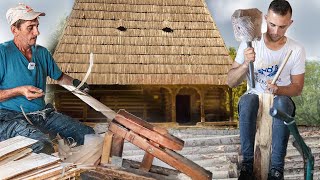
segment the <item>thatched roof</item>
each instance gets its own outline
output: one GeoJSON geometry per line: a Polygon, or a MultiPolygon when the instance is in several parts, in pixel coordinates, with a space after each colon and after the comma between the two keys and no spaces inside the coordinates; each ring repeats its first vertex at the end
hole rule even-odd
{"type": "Polygon", "coordinates": [[[62,37],[58,44],[54,53],[54,58],[63,71],[75,78],[83,79],[89,65],[89,53],[94,52],[94,65],[90,76],[87,82],[91,84],[175,84],[198,84],[225,85],[227,72],[232,62],[221,36],[209,12],[204,0],[76,0],[62,37]]]}

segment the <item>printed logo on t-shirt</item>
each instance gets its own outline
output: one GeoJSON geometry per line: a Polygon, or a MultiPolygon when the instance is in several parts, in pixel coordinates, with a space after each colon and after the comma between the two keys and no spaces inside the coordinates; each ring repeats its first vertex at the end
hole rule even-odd
{"type": "Polygon", "coordinates": [[[266,90],[267,85],[267,81],[270,80],[272,80],[276,73],[277,73],[278,69],[279,68],[277,64],[273,65],[272,65],[265,68],[259,68],[255,74],[255,79],[260,86],[263,90],[266,90]]]}

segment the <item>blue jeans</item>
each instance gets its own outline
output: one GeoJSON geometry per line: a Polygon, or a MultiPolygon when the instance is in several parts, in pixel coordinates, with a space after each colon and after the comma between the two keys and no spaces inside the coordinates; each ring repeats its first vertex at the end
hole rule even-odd
{"type": "Polygon", "coordinates": [[[89,127],[70,117],[60,113],[56,112],[52,106],[41,111],[31,112],[33,113],[27,113],[27,118],[31,121],[33,125],[28,122],[21,112],[12,111],[10,110],[0,109],[0,141],[2,141],[19,135],[28,137],[39,141],[31,147],[35,153],[39,153],[40,152],[50,154],[54,152],[53,144],[52,143],[51,138],[54,138],[58,134],[62,137],[70,140],[72,138],[79,145],[84,143],[84,135],[89,134],[93,134],[94,132],[93,128],[89,127]]]}
{"type": "MultiPolygon", "coordinates": [[[[240,134],[241,150],[243,156],[243,160],[242,164],[246,166],[252,170],[254,158],[254,147],[256,128],[257,115],[259,106],[259,99],[258,95],[252,94],[246,94],[241,97],[238,105],[239,117],[240,134]]],[[[273,118],[272,129],[272,142],[271,167],[283,172],[284,168],[284,163],[288,141],[290,133],[283,121],[279,119],[273,118]]],[[[284,96],[277,96],[274,98],[273,107],[274,107],[290,115],[294,116],[295,106],[293,102],[290,97],[284,96]]]]}

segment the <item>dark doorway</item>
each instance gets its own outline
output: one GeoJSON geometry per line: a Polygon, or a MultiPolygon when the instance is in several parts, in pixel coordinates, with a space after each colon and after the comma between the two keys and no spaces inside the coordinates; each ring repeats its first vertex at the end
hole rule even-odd
{"type": "Polygon", "coordinates": [[[178,123],[189,123],[191,120],[190,100],[190,95],[177,95],[176,98],[176,119],[178,123]]]}

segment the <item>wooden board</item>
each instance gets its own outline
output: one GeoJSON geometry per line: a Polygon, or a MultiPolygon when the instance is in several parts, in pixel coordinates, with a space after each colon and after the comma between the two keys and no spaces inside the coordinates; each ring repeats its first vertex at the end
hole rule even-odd
{"type": "MultiPolygon", "coordinates": [[[[97,151],[97,149],[101,149],[102,151],[102,146],[103,142],[97,142],[99,143],[88,146],[82,146],[80,150],[79,151],[74,153],[70,156],[63,162],[68,163],[80,163],[78,164],[84,163],[87,159],[87,157],[94,155],[97,151]]],[[[101,157],[101,152],[100,155],[101,157]]]]}
{"type": "Polygon", "coordinates": [[[105,135],[104,139],[103,148],[102,154],[101,157],[101,165],[105,165],[110,163],[109,162],[111,152],[111,148],[113,133],[109,132],[108,131],[105,135]]]}
{"type": "Polygon", "coordinates": [[[51,176],[55,173],[56,174],[62,173],[63,167],[58,163],[39,169],[36,169],[32,171],[22,174],[13,178],[16,180],[30,180],[35,179],[39,180],[42,179],[46,179],[51,176]]]}
{"type": "Polygon", "coordinates": [[[16,150],[15,153],[10,153],[10,154],[9,158],[8,155],[6,156],[7,158],[4,158],[6,159],[0,161],[0,166],[1,166],[11,161],[16,160],[17,160],[26,156],[32,153],[32,149],[30,148],[24,148],[22,149],[16,150]]]}
{"type": "Polygon", "coordinates": [[[157,127],[157,128],[151,124],[129,113],[124,110],[120,110],[116,116],[114,120],[116,121],[127,128],[142,136],[147,138],[160,145],[167,148],[175,150],[181,150],[184,146],[184,141],[171,135],[163,128],[157,127]],[[157,130],[159,131],[154,131],[154,129],[159,129],[157,130]]]}
{"type": "Polygon", "coordinates": [[[81,173],[80,177],[81,177],[82,180],[93,180],[91,179],[98,180],[114,179],[129,180],[155,180],[154,178],[146,177],[136,174],[128,172],[126,171],[128,170],[121,168],[123,169],[104,168],[99,167],[95,170],[93,170],[81,173]]]}
{"type": "Polygon", "coordinates": [[[43,154],[38,154],[32,153],[31,155],[22,159],[16,161],[12,161],[8,163],[1,166],[0,167],[1,171],[0,172],[0,179],[7,179],[12,178],[23,173],[52,164],[56,163],[56,162],[60,161],[60,159],[49,155],[43,154]]]}
{"type": "Polygon", "coordinates": [[[212,174],[211,172],[206,170],[188,159],[173,151],[169,149],[164,148],[160,148],[152,145],[152,143],[151,143],[137,134],[124,128],[119,125],[115,123],[111,122],[109,128],[110,131],[116,134],[117,134],[138,147],[145,151],[146,151],[151,154],[155,157],[182,172],[194,179],[211,180],[212,178],[212,174]]]}
{"type": "Polygon", "coordinates": [[[271,94],[263,93],[265,94],[259,95],[259,111],[257,121],[257,129],[255,138],[255,142],[254,165],[254,174],[256,179],[266,180],[268,174],[271,155],[272,130],[272,118],[269,114],[269,111],[273,104],[273,100],[274,96],[271,94]]]}
{"type": "Polygon", "coordinates": [[[4,141],[0,142],[0,161],[6,158],[10,153],[14,153],[16,151],[20,151],[18,150],[24,148],[28,147],[37,142],[37,140],[35,140],[25,137],[21,136],[18,136],[11,138],[4,141]]]}

